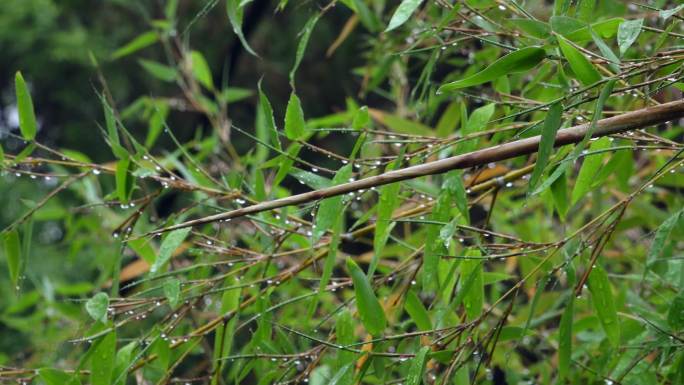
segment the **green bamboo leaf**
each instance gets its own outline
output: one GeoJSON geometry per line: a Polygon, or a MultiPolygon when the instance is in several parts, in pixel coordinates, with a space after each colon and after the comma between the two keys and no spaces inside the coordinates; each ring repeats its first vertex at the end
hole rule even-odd
{"type": "Polygon", "coordinates": [[[411,317],[415,323],[419,330],[423,331],[432,330],[432,325],[429,314],[427,310],[417,295],[413,290],[409,290],[406,295],[404,307],[407,312],[411,317]]]}
{"type": "Polygon", "coordinates": [[[670,234],[674,228],[680,221],[684,221],[684,209],[674,213],[663,222],[660,225],[655,232],[650,248],[647,255],[647,268],[652,270],[659,274],[663,275],[666,273],[667,263],[659,260],[665,247],[665,243],[669,237],[670,234]]]}
{"type": "Polygon", "coordinates": [[[281,160],[279,163],[280,165],[275,177],[274,176],[273,184],[272,188],[280,184],[281,181],[288,175],[294,164],[294,160],[297,156],[302,146],[300,143],[293,143],[288,147],[287,152],[288,156],[281,156],[281,160]]]}
{"type": "Polygon", "coordinates": [[[123,204],[127,203],[130,198],[133,187],[133,183],[134,179],[130,172],[130,167],[131,161],[127,158],[118,160],[115,174],[115,178],[117,195],[121,203],[123,204]]]}
{"type": "Polygon", "coordinates": [[[114,371],[116,347],[116,331],[111,331],[93,345],[93,355],[91,359],[91,365],[90,382],[94,385],[112,385],[112,376],[114,371]]]}
{"type": "Polygon", "coordinates": [[[636,19],[634,20],[626,20],[622,22],[619,26],[617,36],[617,40],[619,48],[620,53],[621,57],[627,50],[636,40],[641,32],[642,27],[643,25],[644,19],[636,19]]]}
{"type": "Polygon", "coordinates": [[[551,31],[549,24],[543,22],[538,20],[519,18],[509,19],[509,22],[519,29],[531,36],[536,38],[543,39],[550,37],[551,31]]]}
{"type": "Polygon", "coordinates": [[[583,85],[588,86],[602,80],[601,76],[592,63],[588,60],[586,56],[562,37],[558,36],[558,41],[561,51],[567,60],[573,72],[577,78],[583,85]]]}
{"type": "Polygon", "coordinates": [[[674,8],[666,10],[664,9],[659,11],[659,16],[665,20],[666,20],[679,12],[684,9],[684,4],[682,4],[674,8]]]}
{"type": "MultiPolygon", "coordinates": [[[[472,277],[473,281],[472,285],[465,294],[463,298],[464,307],[466,311],[467,319],[470,320],[477,318],[481,313],[484,303],[484,292],[483,269],[481,261],[473,259],[466,259],[461,262],[460,268],[461,270],[461,275],[465,281],[469,281],[472,277]]],[[[478,256],[480,255],[478,251],[470,251],[465,254],[468,256],[478,256]]]]}
{"type": "MultiPolygon", "coordinates": [[[[354,322],[351,315],[347,309],[343,309],[337,317],[335,325],[335,334],[338,345],[343,346],[349,345],[354,343],[354,322]]],[[[346,366],[354,363],[356,355],[354,352],[342,349],[338,349],[336,355],[335,366],[339,371],[346,366]]],[[[353,371],[347,371],[338,381],[338,385],[351,385],[353,382],[353,371]]]]}
{"type": "Polygon", "coordinates": [[[108,103],[105,97],[101,95],[101,100],[105,117],[105,122],[108,142],[114,155],[119,159],[128,159],[129,154],[125,148],[120,144],[120,140],[118,132],[117,123],[112,107],[108,103]]]}
{"type": "Polygon", "coordinates": [[[374,336],[381,335],[387,324],[387,322],[384,311],[363,271],[352,259],[348,258],[346,264],[349,272],[351,276],[355,292],[355,296],[360,317],[364,326],[369,333],[374,336]]]}
{"type": "Polygon", "coordinates": [[[88,314],[95,320],[100,322],[105,323],[107,319],[107,314],[109,303],[109,298],[107,294],[103,292],[100,292],[88,300],[85,305],[85,308],[88,314]]]}
{"type": "Polygon", "coordinates": [[[226,8],[230,23],[233,30],[236,35],[247,52],[255,56],[258,56],[253,50],[250,46],[246,40],[242,31],[242,22],[244,10],[244,6],[248,3],[240,0],[226,0],[226,8]]]}
{"type": "Polygon", "coordinates": [[[80,382],[76,376],[57,369],[49,368],[43,368],[38,370],[38,377],[47,385],[80,385],[80,382]]]}
{"type": "Polygon", "coordinates": [[[15,75],[15,91],[17,102],[17,107],[19,118],[19,125],[22,136],[29,141],[33,140],[36,136],[37,126],[34,108],[31,96],[21,72],[17,71],[15,75]]]}
{"type": "Polygon", "coordinates": [[[317,13],[308,20],[303,29],[300,33],[301,37],[296,50],[295,59],[292,69],[290,71],[289,76],[290,84],[294,86],[295,80],[295,74],[301,62],[310,38],[312,32],[317,22],[320,18],[322,14],[317,13]]]}
{"type": "Polygon", "coordinates": [[[565,38],[578,44],[590,41],[592,40],[592,31],[603,38],[611,38],[616,35],[619,25],[625,19],[621,18],[613,18],[604,20],[588,25],[583,26],[583,27],[568,33],[561,33],[565,38]]]}
{"type": "Polygon", "coordinates": [[[611,345],[615,347],[619,346],[620,340],[620,326],[609,279],[605,271],[601,266],[594,266],[589,276],[588,283],[589,289],[592,295],[592,301],[601,324],[611,345]]]}
{"type": "Polygon", "coordinates": [[[1,171],[4,167],[5,155],[4,150],[1,144],[0,145],[0,169],[1,171]]]}
{"type": "MultiPolygon", "coordinates": [[[[340,216],[343,215],[343,196],[337,196],[335,197],[327,198],[322,201],[316,215],[315,226],[312,232],[312,243],[317,243],[325,232],[329,230],[340,216]]],[[[332,182],[333,185],[337,185],[348,182],[352,174],[352,164],[348,164],[338,170],[332,182]]]]}
{"type": "Polygon", "coordinates": [[[271,105],[267,97],[263,91],[261,86],[261,82],[258,83],[259,97],[259,107],[261,110],[265,119],[266,124],[271,139],[271,143],[276,149],[281,150],[282,148],[274,118],[273,110],[271,105]]]}
{"type": "Polygon", "coordinates": [[[423,0],[402,0],[402,1],[394,13],[385,32],[390,31],[400,26],[405,23],[421,4],[423,0]]]}
{"type": "Polygon", "coordinates": [[[137,341],[132,341],[121,348],[117,351],[115,359],[114,372],[113,371],[115,381],[112,383],[115,385],[125,385],[129,367],[132,365],[132,361],[134,357],[133,353],[137,346],[137,341]]]}
{"type": "Polygon", "coordinates": [[[438,93],[453,91],[459,89],[481,84],[492,81],[502,76],[509,74],[527,71],[533,68],[545,58],[546,54],[542,48],[536,47],[526,47],[513,52],[504,56],[493,63],[483,70],[467,78],[442,85],[438,90],[438,93]]]}
{"type": "MultiPolygon", "coordinates": [[[[605,152],[601,152],[591,155],[585,157],[581,167],[572,192],[571,199],[571,204],[574,204],[590,191],[597,176],[603,164],[603,160],[606,154],[605,152]]],[[[589,152],[598,151],[611,147],[610,138],[604,137],[591,143],[589,148],[589,152]]]]}
{"type": "Polygon", "coordinates": [[[615,72],[619,72],[619,65],[621,61],[614,53],[612,50],[598,34],[592,29],[591,31],[592,39],[599,49],[604,57],[610,61],[609,67],[615,72]]]}
{"type": "Polygon", "coordinates": [[[157,42],[158,40],[158,35],[153,31],[149,31],[138,36],[128,43],[118,49],[112,54],[111,58],[115,60],[131,54],[137,51],[147,47],[157,42]]]}
{"type": "Polygon", "coordinates": [[[667,317],[667,321],[670,327],[675,331],[679,331],[684,328],[684,289],[674,298],[669,308],[667,317]]]}
{"type": "Polygon", "coordinates": [[[292,92],[289,99],[286,111],[284,127],[286,136],[291,140],[299,140],[305,138],[307,134],[306,128],[306,124],[303,111],[301,106],[301,102],[294,92],[292,92]]]}
{"type": "Polygon", "coordinates": [[[161,244],[158,255],[151,267],[149,271],[153,274],[157,273],[170,259],[174,251],[179,248],[192,229],[188,227],[186,228],[178,229],[170,232],[164,239],[161,244]]]}
{"type": "MultiPolygon", "coordinates": [[[[393,226],[392,219],[392,214],[399,204],[401,183],[393,183],[380,187],[376,221],[376,228],[374,234],[373,244],[374,252],[368,271],[368,276],[371,277],[374,273],[393,226]]],[[[386,172],[399,168],[401,164],[404,149],[402,149],[402,153],[390,164],[386,168],[386,172]]]]}
{"type": "Polygon", "coordinates": [[[352,373],[353,367],[353,363],[347,363],[339,369],[327,384],[330,385],[341,385],[347,383],[348,375],[352,373]]]}
{"type": "MultiPolygon", "coordinates": [[[[442,226],[435,224],[429,224],[427,227],[427,232],[425,236],[425,247],[423,261],[423,266],[422,281],[424,290],[434,290],[439,289],[440,283],[438,277],[438,273],[439,263],[441,256],[447,253],[444,243],[440,238],[442,226]]],[[[461,177],[460,173],[455,170],[446,174],[439,196],[430,216],[431,222],[447,222],[452,219],[451,210],[451,205],[456,201],[461,207],[460,211],[465,203],[467,212],[467,201],[463,196],[465,192],[461,195],[458,187],[461,177]]]]}
{"type": "Polygon", "coordinates": [[[550,26],[553,31],[562,35],[566,35],[585,27],[586,24],[574,18],[566,16],[552,16],[549,20],[550,26]]]}
{"type": "Polygon", "coordinates": [[[164,282],[163,289],[164,295],[168,301],[170,307],[174,308],[180,303],[181,287],[181,281],[175,278],[171,278],[164,282]]]}
{"type": "Polygon", "coordinates": [[[198,81],[209,90],[214,90],[214,85],[211,70],[206,60],[202,54],[198,51],[192,51],[190,54],[190,60],[191,68],[194,78],[198,81]]]}
{"type": "Polygon", "coordinates": [[[430,348],[427,346],[423,346],[412,360],[406,379],[406,385],[419,385],[423,383],[423,376],[425,368],[427,361],[427,355],[430,351],[430,348]]]}
{"type": "Polygon", "coordinates": [[[21,241],[19,233],[16,229],[14,229],[4,234],[3,240],[5,256],[7,260],[9,275],[11,281],[14,286],[17,285],[21,269],[22,260],[21,245],[21,241]]]}
{"type": "Polygon", "coordinates": [[[555,207],[558,214],[562,221],[565,221],[566,216],[569,209],[568,191],[567,184],[567,177],[565,172],[563,172],[550,184],[550,188],[552,195],[555,207]]]}
{"type": "MultiPolygon", "coordinates": [[[[476,133],[486,129],[488,123],[494,114],[496,105],[493,102],[484,106],[480,107],[473,111],[471,115],[465,120],[462,120],[463,124],[461,135],[464,136],[476,133]]],[[[478,143],[475,139],[463,142],[458,145],[457,150],[460,153],[470,152],[476,149],[478,143]]],[[[462,110],[462,114],[465,118],[466,112],[462,110]]]]}
{"type": "Polygon", "coordinates": [[[176,69],[172,67],[153,61],[144,59],[140,59],[138,62],[147,72],[158,79],[168,82],[174,82],[178,77],[178,73],[176,69]]]}
{"type": "Polygon", "coordinates": [[[542,129],[541,136],[537,158],[530,180],[528,191],[533,191],[548,163],[548,161],[553,151],[556,134],[561,125],[562,121],[563,106],[559,101],[551,105],[546,115],[542,129]]]}
{"type": "Polygon", "coordinates": [[[572,334],[574,309],[574,297],[571,293],[569,297],[569,301],[565,308],[561,317],[559,328],[559,332],[558,353],[559,357],[558,372],[559,379],[558,383],[564,383],[564,381],[567,377],[571,364],[572,344],[572,334]]]}

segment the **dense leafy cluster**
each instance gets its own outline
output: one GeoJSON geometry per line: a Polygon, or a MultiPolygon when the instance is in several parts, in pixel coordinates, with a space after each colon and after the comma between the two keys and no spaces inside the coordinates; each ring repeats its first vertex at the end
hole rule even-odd
{"type": "MultiPolygon", "coordinates": [[[[0,232],[2,264],[0,311],[0,381],[43,384],[447,384],[684,384],[684,101],[684,15],[684,5],[663,1],[627,5],[613,0],[502,1],[343,0],[318,3],[166,0],[150,8],[139,5],[148,25],[117,48],[68,46],[61,51],[92,74],[92,95],[68,103],[102,112],[90,125],[103,141],[55,140],[43,111],[48,100],[35,92],[41,77],[31,68],[13,68],[13,103],[2,112],[16,120],[16,130],[0,118],[0,232]],[[212,23],[222,23],[234,44],[228,52],[217,53],[193,31],[212,31],[212,23]],[[266,8],[266,18],[285,14],[298,32],[291,35],[253,24],[266,8]],[[152,87],[148,92],[124,81],[126,70],[152,87]],[[574,130],[582,134],[560,144],[555,139],[574,130]],[[325,105],[334,93],[342,105],[325,105]],[[117,73],[125,87],[108,74],[117,73]]],[[[59,7],[46,0],[9,3],[8,24],[46,8],[38,32],[58,30],[69,42],[97,40],[103,31],[74,24],[61,30],[55,26],[59,7]]],[[[57,36],[26,37],[27,41],[61,44],[57,36]]],[[[126,17],[108,14],[117,24],[126,17]]]]}

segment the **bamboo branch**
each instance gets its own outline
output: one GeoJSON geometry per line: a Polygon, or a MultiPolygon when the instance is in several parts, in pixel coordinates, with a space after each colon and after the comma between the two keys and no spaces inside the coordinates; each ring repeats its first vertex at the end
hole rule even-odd
{"type": "MultiPolygon", "coordinates": [[[[391,171],[380,175],[274,200],[268,201],[226,212],[188,221],[156,230],[148,234],[156,234],[187,227],[195,226],[212,222],[236,218],[282,207],[296,205],[341,195],[352,192],[429,175],[440,174],[451,170],[470,168],[537,152],[541,137],[535,136],[467,153],[436,161],[391,171]]],[[[684,118],[684,99],[638,110],[597,121],[593,137],[601,137],[684,118]]],[[[559,146],[580,142],[589,130],[590,123],[559,130],[556,135],[555,146],[559,146]]]]}

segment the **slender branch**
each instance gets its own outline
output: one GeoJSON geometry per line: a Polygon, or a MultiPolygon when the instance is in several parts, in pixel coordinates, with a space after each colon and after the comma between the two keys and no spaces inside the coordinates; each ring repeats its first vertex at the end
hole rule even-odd
{"type": "MultiPolygon", "coordinates": [[[[264,202],[230,211],[184,222],[179,224],[159,229],[148,234],[156,234],[177,229],[199,225],[217,221],[235,218],[283,207],[301,204],[361,190],[429,175],[440,174],[452,170],[474,167],[533,153],[538,150],[541,137],[536,136],[514,141],[432,162],[413,166],[388,172],[380,175],[270,201],[264,202]]],[[[670,121],[684,117],[684,99],[619,115],[598,121],[593,137],[601,137],[670,121]]],[[[578,142],[582,140],[590,127],[590,122],[558,131],[554,146],[559,146],[578,142]]]]}

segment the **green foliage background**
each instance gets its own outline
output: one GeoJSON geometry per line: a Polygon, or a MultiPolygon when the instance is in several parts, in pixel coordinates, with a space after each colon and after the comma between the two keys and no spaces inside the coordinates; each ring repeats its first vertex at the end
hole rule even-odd
{"type": "Polygon", "coordinates": [[[557,148],[552,145],[556,130],[683,98],[684,7],[675,2],[565,1],[310,1],[108,1],[4,0],[0,12],[0,218],[0,381],[39,384],[292,383],[327,384],[530,384],[535,383],[684,384],[684,280],[683,129],[681,120],[557,148]],[[153,231],[190,220],[533,136],[542,135],[539,152],[465,170],[432,175],[295,206],[153,235],[153,231]]]}

